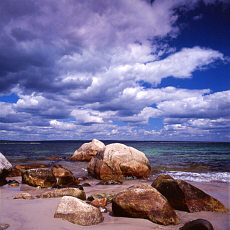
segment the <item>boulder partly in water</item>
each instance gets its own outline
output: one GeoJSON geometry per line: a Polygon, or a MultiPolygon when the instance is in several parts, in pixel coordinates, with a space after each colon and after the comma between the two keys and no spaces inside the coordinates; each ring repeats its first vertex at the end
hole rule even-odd
{"type": "Polygon", "coordinates": [[[35,163],[34,164],[20,165],[18,165],[14,166],[8,176],[10,177],[14,177],[21,176],[21,172],[25,170],[39,168],[43,168],[47,167],[47,166],[43,164],[39,164],[35,163]]]}
{"type": "Polygon", "coordinates": [[[128,176],[139,178],[148,178],[151,172],[151,169],[149,161],[143,152],[141,152],[131,147],[124,145],[125,144],[113,143],[115,144],[110,144],[106,146],[104,150],[99,152],[96,156],[92,158],[87,167],[89,174],[90,174],[100,179],[105,180],[121,180],[125,177],[130,177],[128,176]]]}
{"type": "Polygon", "coordinates": [[[55,187],[56,185],[56,179],[54,175],[50,169],[46,168],[41,168],[37,169],[32,169],[26,170],[22,172],[22,183],[24,183],[35,187],[39,186],[43,188],[48,187],[55,187]]]}
{"type": "Polygon", "coordinates": [[[88,143],[84,143],[79,149],[74,152],[73,156],[71,156],[71,160],[74,161],[90,161],[97,153],[105,148],[105,144],[100,141],[96,139],[93,139],[92,141],[88,143]]]}
{"type": "Polygon", "coordinates": [[[227,212],[227,208],[219,201],[209,195],[198,188],[182,180],[176,180],[169,176],[164,175],[160,175],[151,185],[158,190],[162,195],[166,197],[173,208],[179,210],[190,212],[209,211],[223,212],[227,212]]]}

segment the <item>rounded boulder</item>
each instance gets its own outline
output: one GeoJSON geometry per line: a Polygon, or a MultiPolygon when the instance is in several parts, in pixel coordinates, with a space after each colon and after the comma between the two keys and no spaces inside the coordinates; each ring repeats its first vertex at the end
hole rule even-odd
{"type": "Polygon", "coordinates": [[[100,141],[96,139],[93,139],[92,141],[88,143],[84,143],[79,149],[74,152],[73,156],[71,156],[71,160],[74,161],[90,161],[97,153],[105,148],[105,144],[100,141]]]}
{"type": "Polygon", "coordinates": [[[106,146],[104,150],[99,152],[89,163],[87,168],[89,173],[90,174],[100,179],[105,180],[120,180],[126,177],[146,178],[150,176],[151,170],[150,164],[148,159],[143,152],[137,150],[137,149],[118,143],[113,143],[115,144],[110,144],[106,146]]]}
{"type": "Polygon", "coordinates": [[[126,217],[141,218],[148,219],[153,222],[159,224],[165,225],[178,224],[179,220],[176,214],[168,202],[166,198],[155,189],[149,185],[145,184],[140,185],[136,185],[129,188],[119,193],[113,198],[112,203],[112,208],[114,216],[121,216],[126,217]]]}

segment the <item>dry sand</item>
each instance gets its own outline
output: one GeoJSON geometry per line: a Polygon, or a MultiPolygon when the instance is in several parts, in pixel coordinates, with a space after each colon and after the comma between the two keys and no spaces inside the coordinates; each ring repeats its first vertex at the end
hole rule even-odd
{"type": "MultiPolygon", "coordinates": [[[[112,216],[111,213],[104,213],[104,221],[97,225],[83,227],[61,219],[57,219],[53,217],[60,198],[25,200],[14,200],[13,197],[20,192],[19,189],[8,189],[7,186],[0,187],[0,224],[10,224],[9,230],[66,230],[89,229],[99,230],[103,229],[122,230],[133,230],[154,229],[175,230],[180,228],[185,222],[196,219],[201,218],[208,220],[213,224],[215,230],[230,230],[230,212],[226,213],[205,212],[191,213],[176,211],[177,214],[180,220],[180,224],[175,226],[164,226],[155,224],[145,219],[117,217],[112,216]]],[[[221,201],[230,209],[229,197],[230,193],[230,184],[224,183],[191,183],[221,201]]],[[[121,185],[96,185],[97,180],[89,180],[85,182],[91,183],[92,187],[85,187],[84,189],[88,197],[93,193],[103,192],[116,193],[134,184],[147,183],[151,183],[150,181],[138,180],[130,180],[126,181],[121,185]]],[[[31,186],[22,186],[20,190],[28,190],[33,193],[35,193],[36,189],[31,190],[31,186]]]]}

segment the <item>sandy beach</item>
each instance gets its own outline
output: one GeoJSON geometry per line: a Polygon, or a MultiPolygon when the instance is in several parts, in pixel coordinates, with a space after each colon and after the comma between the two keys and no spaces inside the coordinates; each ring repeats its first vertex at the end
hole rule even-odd
{"type": "MultiPolygon", "coordinates": [[[[23,185],[19,188],[10,188],[6,185],[0,188],[0,223],[9,224],[10,225],[8,229],[13,230],[45,230],[47,229],[52,230],[93,229],[113,229],[111,230],[120,229],[130,230],[133,229],[160,229],[171,230],[178,229],[185,223],[188,221],[200,218],[206,219],[211,222],[215,230],[228,230],[230,227],[230,212],[225,213],[207,212],[189,213],[181,211],[176,211],[180,221],[179,225],[164,226],[152,223],[151,221],[143,219],[118,217],[113,216],[111,212],[105,213],[103,214],[104,218],[103,222],[97,225],[89,226],[84,227],[76,224],[73,224],[65,220],[54,218],[54,214],[57,206],[61,198],[40,199],[28,200],[18,200],[12,199],[16,194],[25,191],[35,194],[39,192],[38,189],[25,185],[23,185]]],[[[96,185],[99,181],[95,179],[89,179],[83,182],[91,183],[91,187],[84,187],[87,198],[90,194],[105,192],[114,194],[132,185],[144,183],[151,184],[152,180],[125,180],[122,185],[96,185]]],[[[189,182],[191,183],[219,200],[230,210],[230,201],[229,197],[230,187],[230,183],[207,183],[189,182]]],[[[19,180],[21,177],[13,178],[19,180]]],[[[110,205],[107,209],[111,209],[110,205]]]]}

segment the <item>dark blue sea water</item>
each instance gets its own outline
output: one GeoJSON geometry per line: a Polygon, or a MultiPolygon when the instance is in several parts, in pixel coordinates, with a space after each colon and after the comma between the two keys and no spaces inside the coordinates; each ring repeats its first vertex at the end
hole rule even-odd
{"type": "MultiPolygon", "coordinates": [[[[131,146],[145,153],[151,163],[153,174],[167,173],[173,176],[173,177],[192,181],[209,181],[230,182],[230,143],[198,142],[153,142],[119,141],[119,143],[123,143],[129,146],[131,146]]],[[[47,157],[54,156],[63,156],[61,157],[69,156],[84,143],[89,141],[55,141],[33,142],[12,142],[0,141],[0,150],[8,159],[13,164],[21,164],[38,162],[50,164],[55,163],[47,160],[47,157]]],[[[62,161],[62,164],[79,174],[86,173],[87,162],[74,162],[62,161]]],[[[113,143],[117,141],[102,141],[106,144],[113,143]]]]}

